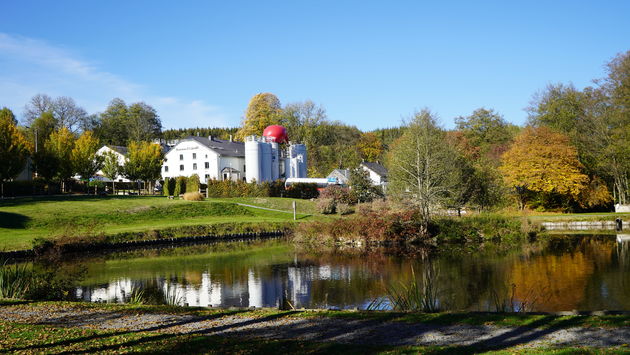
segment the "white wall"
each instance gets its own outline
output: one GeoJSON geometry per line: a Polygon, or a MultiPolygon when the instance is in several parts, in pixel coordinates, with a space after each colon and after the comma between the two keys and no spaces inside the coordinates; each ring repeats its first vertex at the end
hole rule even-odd
{"type": "Polygon", "coordinates": [[[238,170],[243,174],[243,167],[246,160],[242,157],[223,157],[200,143],[193,140],[189,141],[182,141],[172,148],[165,156],[166,160],[162,168],[162,177],[174,178],[180,176],[184,176],[188,177],[197,174],[203,184],[209,179],[222,179],[221,174],[221,170],[226,167],[231,167],[238,170]],[[180,165],[184,165],[184,170],[180,170],[180,165]],[[206,162],[210,165],[206,169],[206,162]],[[181,154],[184,159],[179,159],[181,154]],[[193,158],[193,154],[196,154],[196,158],[193,158]],[[196,162],[197,168],[193,168],[196,162]],[[168,171],[164,168],[168,166],[168,171]]]}
{"type": "MultiPolygon", "coordinates": [[[[98,155],[103,155],[107,152],[113,152],[118,158],[118,162],[120,166],[124,166],[126,162],[126,160],[125,156],[114,150],[106,146],[102,146],[96,153],[98,155]]],[[[101,177],[102,182],[103,181],[110,182],[111,180],[105,177],[104,176],[102,170],[100,170],[94,175],[101,177]]],[[[119,175],[115,178],[116,182],[130,182],[130,180],[121,175],[119,175]]]]}

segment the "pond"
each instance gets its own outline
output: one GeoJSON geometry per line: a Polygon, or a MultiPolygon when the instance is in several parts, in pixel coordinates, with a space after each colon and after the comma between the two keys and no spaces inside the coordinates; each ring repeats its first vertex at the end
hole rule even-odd
{"type": "Polygon", "coordinates": [[[322,248],[310,249],[281,240],[213,244],[164,249],[128,251],[64,262],[58,270],[85,268],[85,272],[75,290],[77,299],[96,302],[128,302],[136,290],[143,290],[143,296],[164,300],[171,295],[173,302],[195,306],[277,307],[287,303],[296,308],[314,308],[365,309],[373,300],[385,297],[388,286],[408,285],[414,277],[433,277],[441,309],[480,311],[493,311],[506,300],[516,307],[520,305],[531,311],[600,310],[630,310],[630,235],[574,235],[570,236],[556,236],[548,240],[528,243],[507,249],[491,246],[469,250],[462,248],[445,248],[428,256],[422,251],[379,249],[369,250],[322,248]],[[436,272],[430,276],[424,271],[430,269],[436,272]]]}

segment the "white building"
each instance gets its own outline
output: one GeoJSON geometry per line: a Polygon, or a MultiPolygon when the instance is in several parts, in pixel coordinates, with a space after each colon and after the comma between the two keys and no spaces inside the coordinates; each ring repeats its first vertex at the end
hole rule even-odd
{"type": "MultiPolygon", "coordinates": [[[[119,165],[124,166],[126,162],[127,148],[123,146],[106,145],[97,150],[96,154],[101,156],[109,152],[113,153],[117,156],[119,165]]],[[[103,171],[99,170],[95,175],[98,179],[107,182],[111,182],[112,180],[104,176],[103,171]]],[[[116,182],[130,182],[130,180],[126,178],[122,175],[118,175],[115,179],[116,182]]]]}
{"type": "Polygon", "coordinates": [[[370,180],[372,181],[373,185],[377,186],[381,186],[385,188],[387,184],[387,179],[388,171],[383,165],[378,162],[363,162],[360,164],[360,168],[361,168],[368,172],[370,180]]]}
{"type": "Polygon", "coordinates": [[[223,180],[232,180],[236,181],[245,179],[245,143],[222,140],[212,137],[189,136],[189,137],[182,139],[166,153],[162,171],[162,178],[174,178],[180,176],[184,176],[188,177],[195,174],[199,176],[201,182],[204,183],[208,180],[212,179],[223,180]]]}
{"type": "Polygon", "coordinates": [[[290,144],[284,152],[278,143],[269,142],[262,138],[253,136],[248,138],[246,143],[223,140],[211,137],[190,136],[178,141],[165,155],[165,159],[162,169],[162,178],[175,178],[179,176],[189,177],[195,174],[199,176],[201,182],[206,183],[209,179],[255,182],[275,181],[279,179],[292,177],[301,178],[306,178],[306,147],[301,144],[290,144]]]}

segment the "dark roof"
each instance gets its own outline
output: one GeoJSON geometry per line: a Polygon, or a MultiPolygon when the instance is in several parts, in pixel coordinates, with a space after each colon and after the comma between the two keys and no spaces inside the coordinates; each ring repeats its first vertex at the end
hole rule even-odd
{"type": "Polygon", "coordinates": [[[383,177],[387,177],[388,173],[387,169],[381,164],[377,162],[363,162],[360,164],[371,170],[377,174],[383,177]]]}
{"type": "Polygon", "coordinates": [[[107,147],[121,154],[126,156],[128,154],[128,150],[127,147],[121,146],[107,145],[107,147]]]}
{"type": "Polygon", "coordinates": [[[234,168],[230,167],[225,167],[220,171],[224,172],[235,173],[240,173],[240,171],[234,168]]]}
{"type": "Polygon", "coordinates": [[[222,156],[245,157],[244,150],[244,143],[240,142],[236,142],[225,140],[221,140],[216,138],[212,138],[211,141],[208,137],[190,136],[183,140],[194,140],[200,143],[214,151],[222,156]]]}

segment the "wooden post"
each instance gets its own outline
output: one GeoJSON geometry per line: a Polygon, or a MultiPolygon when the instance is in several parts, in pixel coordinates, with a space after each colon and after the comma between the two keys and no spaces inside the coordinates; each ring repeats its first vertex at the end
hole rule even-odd
{"type": "Polygon", "coordinates": [[[296,212],[296,201],[294,201],[292,202],[293,212],[293,217],[295,221],[297,219],[296,212]]]}

